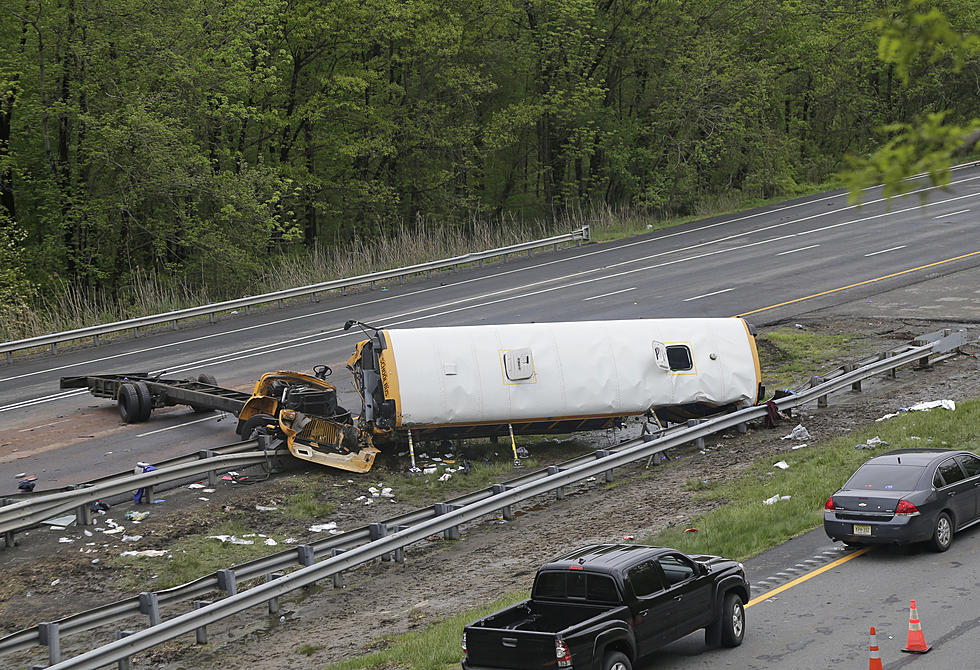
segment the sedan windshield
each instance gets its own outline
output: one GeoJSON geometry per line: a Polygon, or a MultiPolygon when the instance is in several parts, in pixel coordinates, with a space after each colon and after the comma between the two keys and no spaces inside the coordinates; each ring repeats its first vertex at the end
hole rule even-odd
{"type": "Polygon", "coordinates": [[[912,490],[925,468],[919,466],[882,464],[866,464],[857,470],[848,481],[843,488],[854,490],[890,490],[903,491],[912,490]]]}

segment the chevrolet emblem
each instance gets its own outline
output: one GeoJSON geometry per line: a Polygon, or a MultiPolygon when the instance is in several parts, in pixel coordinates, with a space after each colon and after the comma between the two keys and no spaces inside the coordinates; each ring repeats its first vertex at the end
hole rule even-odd
{"type": "Polygon", "coordinates": [[[860,507],[866,507],[867,505],[867,503],[862,502],[857,505],[860,507]]]}

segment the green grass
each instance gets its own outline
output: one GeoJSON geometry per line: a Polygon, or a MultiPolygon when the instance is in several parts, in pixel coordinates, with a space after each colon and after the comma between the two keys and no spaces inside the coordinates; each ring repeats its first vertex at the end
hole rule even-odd
{"type": "MultiPolygon", "coordinates": [[[[281,545],[269,546],[262,543],[265,538],[255,536],[244,538],[255,542],[250,545],[239,545],[208,538],[212,535],[233,535],[239,538],[256,532],[236,521],[227,521],[210,528],[206,534],[185,536],[173,542],[167,547],[168,555],[159,557],[140,557],[118,556],[109,559],[110,565],[123,575],[118,586],[136,591],[163,589],[186,583],[213,572],[282,550],[287,547],[281,545]]],[[[273,537],[280,543],[284,537],[273,537]]]]}
{"type": "Polygon", "coordinates": [[[319,500],[318,494],[323,486],[317,486],[310,489],[302,490],[290,495],[287,501],[280,509],[286,517],[293,519],[309,520],[332,515],[336,509],[335,502],[319,500]]]}
{"type": "MultiPolygon", "coordinates": [[[[697,533],[685,533],[683,528],[670,528],[639,540],[644,543],[674,547],[686,552],[716,554],[743,560],[821,525],[824,502],[850,475],[858,466],[872,456],[894,448],[919,447],[961,448],[976,451],[980,448],[980,399],[958,404],[956,411],[911,412],[881,423],[872,424],[846,436],[797,450],[766,458],[735,479],[727,482],[707,482],[689,479],[684,488],[704,500],[725,500],[726,504],[692,520],[690,525],[698,529],[697,533]],[[874,449],[854,449],[876,435],[890,444],[874,449]],[[790,500],[766,506],[762,501],[776,494],[791,495],[790,500]],[[791,466],[785,471],[771,466],[777,460],[785,460],[791,466]]],[[[493,604],[469,610],[421,631],[381,639],[382,650],[328,666],[328,670],[385,670],[393,667],[402,670],[447,670],[457,668],[461,655],[459,644],[462,628],[469,622],[528,597],[528,591],[509,593],[493,604]]]]}
{"type": "Polygon", "coordinates": [[[763,375],[763,382],[769,388],[796,388],[808,380],[813,371],[825,368],[830,361],[837,361],[844,357],[852,341],[849,335],[827,335],[793,328],[776,330],[763,334],[758,338],[760,359],[763,375]]]}
{"type": "Polygon", "coordinates": [[[393,668],[419,670],[439,670],[458,669],[461,656],[461,633],[464,626],[473,621],[528,597],[528,590],[510,594],[490,604],[465,611],[418,632],[407,633],[395,636],[387,636],[375,642],[384,649],[363,656],[346,660],[339,663],[327,666],[330,670],[381,669],[393,668]]]}

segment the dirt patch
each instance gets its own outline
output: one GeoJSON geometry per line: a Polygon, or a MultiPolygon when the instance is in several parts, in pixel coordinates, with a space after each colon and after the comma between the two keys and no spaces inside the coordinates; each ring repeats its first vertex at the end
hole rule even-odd
{"type": "MultiPolygon", "coordinates": [[[[884,414],[919,401],[947,398],[959,401],[980,396],[980,365],[975,348],[926,370],[901,369],[896,380],[883,377],[864,383],[863,391],[832,395],[829,408],[806,407],[800,416],[772,430],[753,425],[746,436],[708,438],[705,452],[690,448],[676,450],[669,463],[648,467],[642,463],[617,470],[615,487],[600,480],[570,487],[564,500],[545,495],[523,504],[512,522],[489,518],[463,528],[462,542],[426,541],[407,548],[405,563],[375,562],[346,574],[346,588],[333,590],[328,583],[282,602],[283,623],[258,608],[209,628],[209,645],[197,647],[191,637],[166,644],[134,660],[134,667],[172,668],[213,667],[246,669],[312,668],[378,648],[378,637],[420,628],[465,609],[491,602],[506,592],[527,587],[538,564],[578,543],[619,541],[625,533],[640,536],[689,521],[718,502],[695,502],[685,488],[687,480],[727,480],[758,459],[791,449],[782,438],[800,419],[816,440],[824,440],[865,425],[884,414]]],[[[119,587],[122,576],[94,559],[99,552],[85,553],[85,543],[59,544],[55,532],[37,531],[49,534],[41,544],[33,532],[21,547],[0,554],[3,630],[8,632],[133,594],[119,587]]],[[[271,522],[269,515],[254,508],[284,495],[289,476],[248,487],[220,486],[206,503],[196,491],[174,491],[167,503],[138,526],[145,539],[138,548],[166,548],[207,521],[207,510],[220,509],[244,526],[266,534],[311,539],[304,522],[271,522]]],[[[897,341],[934,329],[933,324],[824,318],[818,322],[796,321],[805,327],[827,334],[859,333],[851,359],[895,347],[897,341]]],[[[380,520],[409,509],[401,502],[367,506],[355,499],[371,483],[339,474],[325,488],[325,497],[337,506],[329,518],[345,529],[380,520]]],[[[61,645],[68,653],[111,641],[111,630],[65,638],[61,645]]],[[[122,542],[99,542],[98,552],[120,551],[122,542]]],[[[116,627],[141,628],[143,620],[116,627]]],[[[9,659],[28,666],[27,658],[9,659]]],[[[149,578],[144,589],[155,588],[149,578]]]]}

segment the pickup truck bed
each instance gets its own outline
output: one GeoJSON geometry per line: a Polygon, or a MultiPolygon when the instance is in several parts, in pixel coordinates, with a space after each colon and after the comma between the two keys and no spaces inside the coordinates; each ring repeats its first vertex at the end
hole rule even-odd
{"type": "Polygon", "coordinates": [[[566,628],[572,627],[615,608],[615,605],[606,606],[587,604],[561,604],[527,601],[522,604],[508,609],[479,621],[476,627],[501,630],[516,630],[554,633],[566,628]]]}

